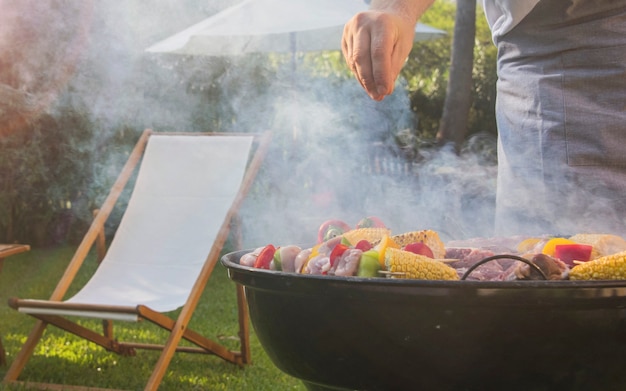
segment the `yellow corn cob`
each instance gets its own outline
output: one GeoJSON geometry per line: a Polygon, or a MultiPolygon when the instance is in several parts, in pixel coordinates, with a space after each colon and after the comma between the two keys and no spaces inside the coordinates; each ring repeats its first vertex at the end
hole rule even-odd
{"type": "Polygon", "coordinates": [[[626,280],[626,251],[606,256],[574,266],[570,271],[569,278],[572,280],[626,280]]]}
{"type": "Polygon", "coordinates": [[[577,243],[593,245],[591,259],[594,259],[617,253],[622,251],[626,251],[626,240],[617,235],[605,234],[577,234],[569,238],[569,239],[577,243]]]}
{"type": "Polygon", "coordinates": [[[361,228],[359,229],[355,229],[345,232],[342,236],[349,241],[352,245],[356,245],[360,240],[366,240],[371,243],[379,242],[385,235],[390,235],[391,231],[386,228],[361,228]]]}
{"type": "Polygon", "coordinates": [[[394,273],[404,273],[392,276],[399,278],[433,280],[458,280],[459,278],[455,269],[440,261],[437,261],[427,257],[409,252],[393,248],[387,248],[385,255],[385,264],[388,271],[394,273]]]}
{"type": "Polygon", "coordinates": [[[422,230],[420,231],[414,231],[392,236],[391,239],[402,247],[403,247],[411,243],[421,242],[427,245],[432,250],[434,259],[441,259],[445,258],[445,253],[446,253],[444,244],[441,240],[437,232],[432,230],[422,230]]]}

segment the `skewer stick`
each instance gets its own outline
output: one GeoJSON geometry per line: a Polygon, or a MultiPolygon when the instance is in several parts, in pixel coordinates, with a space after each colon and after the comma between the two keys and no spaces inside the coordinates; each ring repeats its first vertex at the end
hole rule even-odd
{"type": "MultiPolygon", "coordinates": [[[[383,275],[387,277],[388,278],[393,278],[397,276],[403,276],[407,273],[401,272],[394,272],[383,270],[379,270],[378,273],[383,275]]],[[[460,259],[443,258],[439,259],[434,259],[432,260],[447,263],[460,261],[458,260],[460,259]]]]}
{"type": "Polygon", "coordinates": [[[402,276],[403,276],[407,273],[401,272],[394,272],[383,270],[379,270],[378,273],[383,275],[388,278],[393,278],[397,276],[399,277],[402,276]]]}
{"type": "Polygon", "coordinates": [[[443,258],[441,259],[432,259],[436,261],[451,263],[449,262],[456,262],[460,260],[458,259],[451,259],[447,258],[443,258]]]}

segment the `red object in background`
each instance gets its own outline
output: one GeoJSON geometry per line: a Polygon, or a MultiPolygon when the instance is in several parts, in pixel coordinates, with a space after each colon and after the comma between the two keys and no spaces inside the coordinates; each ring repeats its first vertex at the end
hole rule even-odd
{"type": "Polygon", "coordinates": [[[321,224],[318,230],[318,244],[328,240],[340,235],[350,230],[351,228],[348,224],[340,220],[336,219],[332,219],[326,221],[321,224]]]}
{"type": "Polygon", "coordinates": [[[77,64],[83,60],[91,42],[94,7],[94,0],[87,0],[64,3],[62,7],[53,2],[33,0],[7,1],[0,1],[0,58],[2,62],[0,68],[0,138],[31,126],[55,102],[74,74],[77,64]]]}
{"type": "Polygon", "coordinates": [[[569,266],[574,266],[573,260],[579,261],[586,262],[590,260],[593,246],[584,244],[562,244],[555,246],[555,252],[554,256],[569,266]]]}
{"type": "Polygon", "coordinates": [[[381,219],[375,216],[371,216],[364,218],[359,221],[356,226],[357,229],[362,228],[386,228],[386,226],[381,219]]]}

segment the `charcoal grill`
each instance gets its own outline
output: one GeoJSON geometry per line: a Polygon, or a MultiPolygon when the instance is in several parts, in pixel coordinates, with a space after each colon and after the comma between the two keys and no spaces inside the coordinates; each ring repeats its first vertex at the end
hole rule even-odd
{"type": "Polygon", "coordinates": [[[569,390],[626,390],[626,281],[431,281],[302,275],[257,269],[239,265],[239,258],[252,249],[226,254],[221,260],[232,280],[243,285],[247,296],[251,321],[261,344],[274,364],[282,371],[301,380],[309,390],[569,390]]]}

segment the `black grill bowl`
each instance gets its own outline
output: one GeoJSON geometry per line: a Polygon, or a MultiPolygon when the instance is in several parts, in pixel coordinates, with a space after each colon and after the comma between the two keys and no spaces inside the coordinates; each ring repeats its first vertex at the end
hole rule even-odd
{"type": "Polygon", "coordinates": [[[244,286],[250,312],[250,319],[261,344],[272,361],[280,370],[303,381],[309,390],[560,390],[626,390],[626,282],[524,281],[515,282],[431,281],[299,275],[251,268],[239,265],[239,258],[251,249],[224,255],[221,261],[232,280],[244,286]]]}

